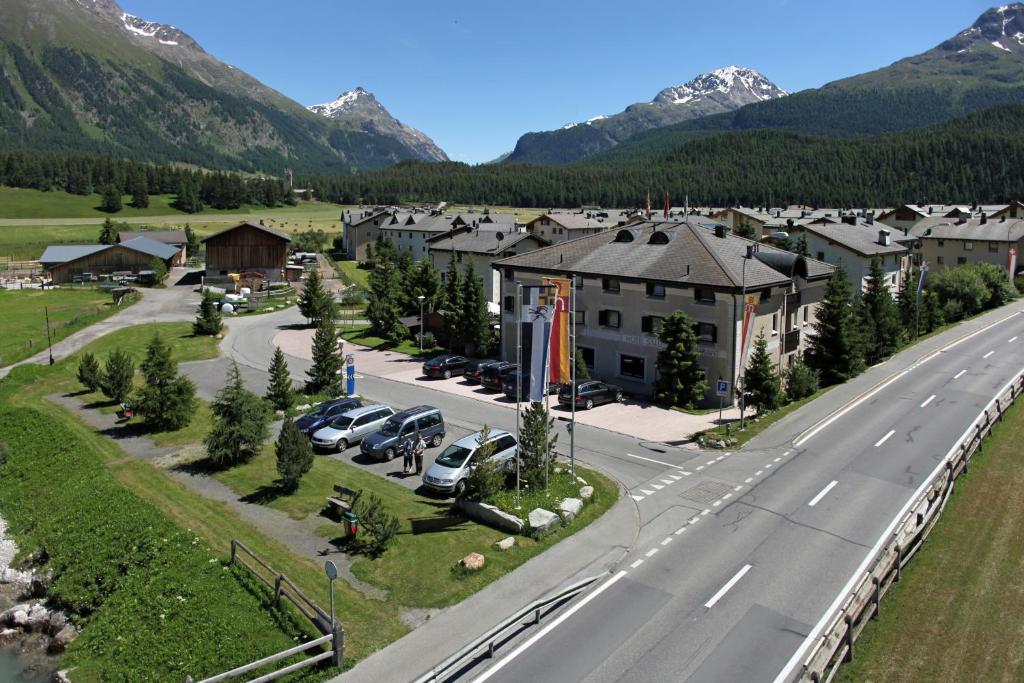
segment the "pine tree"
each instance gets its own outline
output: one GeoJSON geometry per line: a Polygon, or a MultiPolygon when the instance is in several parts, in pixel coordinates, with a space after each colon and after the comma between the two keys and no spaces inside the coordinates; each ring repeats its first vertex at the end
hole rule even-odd
{"type": "Polygon", "coordinates": [[[110,213],[116,213],[121,211],[123,207],[121,189],[112,184],[107,184],[103,190],[100,209],[105,212],[110,213]]]}
{"type": "MultiPolygon", "coordinates": [[[[397,344],[407,337],[409,331],[400,322],[402,294],[401,277],[395,262],[386,249],[382,250],[378,247],[378,256],[373,270],[368,279],[369,290],[365,315],[370,322],[372,331],[377,335],[397,344]]],[[[390,239],[383,243],[390,244],[390,239]]]]}
{"type": "Polygon", "coordinates": [[[310,441],[295,424],[291,417],[286,417],[275,445],[276,467],[283,489],[291,493],[297,489],[300,479],[313,467],[314,455],[310,441]]]}
{"type": "Polygon", "coordinates": [[[191,227],[189,223],[186,223],[184,227],[184,231],[186,239],[186,255],[190,258],[197,258],[201,249],[201,243],[196,233],[191,227]]]}
{"type": "Polygon", "coordinates": [[[532,487],[538,488],[544,485],[546,470],[554,456],[558,436],[554,429],[554,421],[542,402],[530,402],[521,415],[518,452],[521,462],[520,478],[532,487]]]}
{"type": "Polygon", "coordinates": [[[159,258],[153,258],[150,264],[150,269],[153,274],[153,281],[158,284],[163,283],[166,279],[169,273],[167,265],[163,259],[159,258]]]}
{"type": "Polygon", "coordinates": [[[223,325],[221,315],[216,306],[215,301],[212,295],[209,291],[204,291],[198,315],[196,319],[193,323],[193,334],[196,336],[213,336],[218,334],[222,331],[223,325]]]}
{"type": "Polygon", "coordinates": [[[89,392],[95,392],[101,387],[103,374],[98,362],[92,353],[87,352],[82,355],[78,366],[77,375],[78,380],[89,392]]]}
{"type": "Polygon", "coordinates": [[[575,351],[575,378],[577,383],[578,383],[584,380],[589,380],[590,378],[589,370],[586,364],[586,362],[578,346],[575,351]]]}
{"type": "Polygon", "coordinates": [[[806,359],[808,365],[819,372],[822,382],[826,385],[841,383],[857,375],[864,368],[864,359],[851,292],[844,268],[840,264],[833,273],[827,285],[823,301],[819,304],[814,325],[814,333],[810,336],[806,359]]]}
{"type": "Polygon", "coordinates": [[[413,272],[411,286],[409,290],[410,302],[414,302],[415,313],[419,313],[419,296],[424,296],[424,311],[431,312],[436,308],[441,295],[441,284],[439,275],[429,259],[422,259],[417,263],[413,272]]]}
{"type": "Polygon", "coordinates": [[[806,258],[810,257],[809,249],[806,234],[805,232],[801,232],[796,239],[794,246],[794,252],[806,258]]]}
{"type": "Polygon", "coordinates": [[[214,424],[204,440],[209,460],[215,465],[221,467],[230,466],[249,460],[260,452],[267,435],[269,417],[264,402],[244,387],[237,364],[233,361],[229,367],[225,385],[218,393],[211,407],[214,424]]]}
{"type": "Polygon", "coordinates": [[[106,397],[119,403],[124,402],[132,388],[135,369],[134,363],[129,355],[118,348],[109,354],[106,360],[102,375],[101,390],[106,397]]]}
{"type": "Polygon", "coordinates": [[[705,370],[699,365],[696,349],[697,337],[693,320],[681,311],[677,311],[666,317],[656,337],[666,346],[657,355],[656,367],[658,374],[655,385],[657,402],[667,406],[692,407],[703,400],[707,387],[705,370]]]}
{"type": "Polygon", "coordinates": [[[465,481],[465,487],[460,496],[464,499],[484,503],[491,503],[496,495],[504,488],[507,473],[503,464],[492,460],[496,443],[490,439],[491,429],[485,424],[480,431],[477,441],[478,447],[474,455],[474,464],[469,476],[465,481]]]}
{"type": "Polygon", "coordinates": [[[312,341],[312,358],[313,364],[307,371],[306,392],[310,394],[326,394],[333,397],[341,393],[341,379],[340,372],[343,362],[338,347],[338,338],[334,324],[330,321],[322,321],[317,328],[312,341]]]}
{"type": "Polygon", "coordinates": [[[916,279],[911,272],[903,274],[897,302],[899,317],[904,329],[906,338],[911,339],[916,338],[917,316],[917,302],[916,279]]]}
{"type": "Polygon", "coordinates": [[[762,331],[755,341],[744,377],[744,387],[747,397],[747,402],[757,406],[759,415],[775,410],[781,405],[783,397],[780,377],[767,348],[767,341],[762,331]]]}
{"type": "Polygon", "coordinates": [[[111,245],[117,243],[118,235],[117,228],[108,216],[103,222],[98,240],[98,244],[111,245]]]}
{"type": "Polygon", "coordinates": [[[323,321],[333,322],[337,314],[337,307],[332,296],[324,285],[318,268],[314,268],[310,272],[303,287],[298,303],[299,311],[314,325],[318,325],[323,321]]]}
{"type": "Polygon", "coordinates": [[[466,269],[464,284],[462,324],[466,346],[466,352],[473,355],[487,355],[490,338],[490,318],[482,280],[476,273],[471,260],[466,269]]]}
{"type": "Polygon", "coordinates": [[[797,401],[810,396],[818,391],[820,384],[818,372],[810,367],[804,362],[803,357],[798,357],[794,363],[787,368],[785,375],[785,390],[787,400],[791,402],[797,401]]]}
{"type": "Polygon", "coordinates": [[[860,308],[863,318],[862,332],[864,336],[864,346],[865,360],[868,365],[873,365],[888,357],[898,349],[903,341],[903,326],[900,320],[899,311],[888,287],[880,259],[876,257],[871,260],[865,290],[862,295],[860,308]]]}
{"type": "Polygon", "coordinates": [[[920,316],[920,326],[921,332],[927,334],[944,325],[946,321],[939,295],[935,292],[929,289],[925,289],[922,293],[920,316]]]}
{"type": "Polygon", "coordinates": [[[136,407],[149,428],[155,431],[171,431],[180,429],[190,423],[196,407],[195,387],[189,379],[178,375],[176,363],[172,360],[170,346],[165,343],[159,334],[155,334],[147,348],[147,354],[140,367],[144,382],[137,395],[136,407]]]}
{"type": "Polygon", "coordinates": [[[275,410],[287,411],[294,403],[294,393],[292,389],[292,383],[286,359],[280,347],[276,347],[269,370],[270,380],[264,398],[272,405],[275,410]]]}
{"type": "Polygon", "coordinates": [[[444,324],[448,347],[453,350],[464,351],[465,343],[465,331],[463,322],[464,308],[464,297],[461,273],[452,256],[447,269],[444,285],[444,324]]]}
{"type": "Polygon", "coordinates": [[[145,174],[139,172],[134,178],[131,189],[131,206],[138,209],[143,209],[149,207],[149,192],[145,174]]]}

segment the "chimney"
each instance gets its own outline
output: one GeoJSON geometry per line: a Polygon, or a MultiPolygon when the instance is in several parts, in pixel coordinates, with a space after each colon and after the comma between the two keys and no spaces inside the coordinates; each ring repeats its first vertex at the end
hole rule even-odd
{"type": "Polygon", "coordinates": [[[874,216],[873,212],[868,212],[866,216],[866,221],[867,225],[874,225],[874,216]]]}
{"type": "Polygon", "coordinates": [[[856,216],[843,216],[841,221],[845,224],[852,225],[856,225],[856,216]]]}
{"type": "Polygon", "coordinates": [[[981,219],[980,221],[982,225],[987,224],[988,220],[987,214],[983,212],[981,215],[981,219]]]}
{"type": "Polygon", "coordinates": [[[878,231],[878,244],[887,247],[891,245],[891,233],[887,230],[883,229],[878,231]]]}
{"type": "Polygon", "coordinates": [[[801,210],[800,215],[801,218],[805,218],[807,215],[807,211],[805,210],[801,210]]]}
{"type": "Polygon", "coordinates": [[[724,239],[727,235],[728,230],[726,226],[722,224],[715,224],[715,233],[716,237],[724,239]]]}

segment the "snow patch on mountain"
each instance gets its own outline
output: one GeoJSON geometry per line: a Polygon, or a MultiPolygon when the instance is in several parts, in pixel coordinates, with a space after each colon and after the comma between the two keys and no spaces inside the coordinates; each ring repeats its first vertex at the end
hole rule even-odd
{"type": "Polygon", "coordinates": [[[684,84],[667,88],[658,93],[652,102],[667,104],[685,104],[697,101],[715,93],[726,95],[738,94],[746,99],[750,98],[754,101],[763,101],[785,96],[786,92],[776,86],[759,72],[750,68],[731,66],[705,73],[684,84]]]}
{"type": "Polygon", "coordinates": [[[360,104],[373,105],[381,106],[376,101],[374,97],[360,86],[353,90],[344,92],[331,102],[320,104],[311,105],[307,108],[314,113],[320,114],[329,118],[333,118],[340,114],[351,110],[360,104]]]}

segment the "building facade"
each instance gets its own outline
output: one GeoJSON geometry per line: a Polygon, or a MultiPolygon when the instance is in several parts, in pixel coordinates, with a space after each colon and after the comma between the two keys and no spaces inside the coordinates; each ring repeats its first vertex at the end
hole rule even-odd
{"type": "Polygon", "coordinates": [[[1015,271],[1019,268],[1021,250],[1024,246],[1024,218],[1016,219],[1007,218],[989,219],[983,217],[967,220],[951,221],[932,225],[918,236],[922,258],[929,268],[944,269],[966,264],[987,263],[1010,269],[1011,261],[1010,249],[1015,249],[1016,257],[1015,271]]]}
{"type": "Polygon", "coordinates": [[[291,240],[288,235],[270,229],[261,224],[256,224],[245,222],[203,239],[206,249],[206,278],[212,281],[225,280],[233,273],[260,273],[269,281],[285,281],[288,246],[291,240]]]}
{"type": "Polygon", "coordinates": [[[819,261],[842,266],[855,293],[863,291],[867,284],[872,261],[878,258],[885,277],[885,284],[894,296],[900,291],[904,275],[910,267],[910,248],[896,240],[903,237],[903,233],[898,230],[895,240],[892,230],[870,218],[864,221],[853,217],[845,217],[839,223],[826,219],[817,219],[793,229],[790,233],[790,243],[801,237],[805,240],[809,255],[819,261]]]}

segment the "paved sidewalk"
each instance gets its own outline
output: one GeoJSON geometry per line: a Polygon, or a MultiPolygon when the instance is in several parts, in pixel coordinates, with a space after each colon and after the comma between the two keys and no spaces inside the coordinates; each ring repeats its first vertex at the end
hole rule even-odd
{"type": "MultiPolygon", "coordinates": [[[[577,410],[575,419],[580,423],[648,440],[672,444],[684,443],[695,432],[715,427],[718,421],[718,411],[697,415],[666,409],[643,402],[628,399],[621,404],[600,406],[589,411],[577,410]]],[[[389,350],[375,350],[346,340],[344,347],[345,353],[354,355],[356,372],[488,402],[512,409],[516,403],[500,393],[494,393],[458,378],[446,380],[424,378],[421,371],[422,359],[389,350]]],[[[273,344],[281,347],[286,355],[311,361],[313,329],[283,329],[274,334],[273,344]]],[[[568,417],[571,411],[558,405],[552,396],[552,414],[556,417],[568,417]]],[[[726,420],[739,419],[739,409],[728,408],[723,415],[726,420]]]]}

